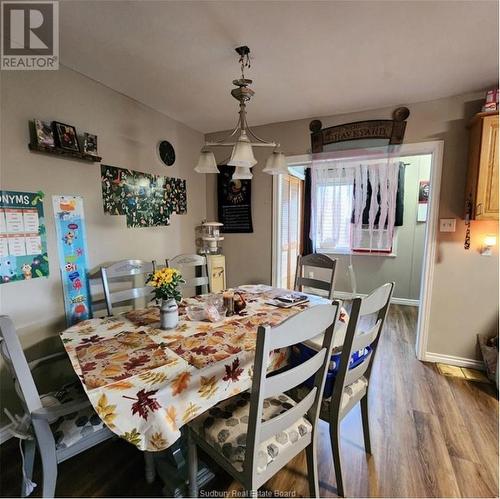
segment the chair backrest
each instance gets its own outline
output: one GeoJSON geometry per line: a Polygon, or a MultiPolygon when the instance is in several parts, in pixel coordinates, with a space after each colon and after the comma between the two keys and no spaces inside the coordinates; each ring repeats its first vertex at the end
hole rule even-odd
{"type": "Polygon", "coordinates": [[[27,412],[32,413],[33,411],[42,407],[40,396],[35,383],[26,358],[18,337],[13,323],[8,316],[2,315],[0,318],[0,353],[12,375],[16,382],[16,389],[27,412]]]}
{"type": "Polygon", "coordinates": [[[299,255],[297,258],[297,262],[294,289],[297,291],[303,291],[303,287],[311,288],[327,292],[327,297],[333,300],[335,274],[337,259],[333,259],[324,254],[318,253],[308,255],[304,256],[299,255]],[[311,278],[304,276],[304,267],[331,270],[330,275],[327,280],[323,280],[316,278],[311,278]]]}
{"type": "Polygon", "coordinates": [[[202,293],[209,293],[209,281],[207,264],[207,260],[205,256],[194,254],[182,254],[174,257],[174,258],[166,260],[167,266],[180,270],[186,282],[182,286],[182,288],[201,288],[202,293]],[[183,271],[185,269],[193,269],[195,276],[193,277],[187,277],[183,271]]]}
{"type": "Polygon", "coordinates": [[[127,302],[134,301],[140,298],[144,298],[148,301],[153,298],[154,293],[153,288],[145,285],[116,291],[111,291],[110,286],[113,282],[130,282],[141,276],[145,284],[144,277],[154,272],[156,267],[155,261],[150,262],[146,262],[139,260],[123,260],[106,267],[101,267],[101,275],[108,315],[113,315],[113,305],[118,304],[124,305],[127,302]]]}
{"type": "MultiPolygon", "coordinates": [[[[343,345],[339,369],[335,381],[332,402],[333,417],[337,417],[335,411],[340,411],[344,388],[353,383],[363,376],[369,381],[372,366],[379,340],[381,331],[387,315],[394,286],[394,282],[390,282],[379,287],[366,297],[353,299],[349,317],[349,321],[343,345]],[[349,370],[350,359],[354,353],[363,350],[369,346],[371,351],[360,364],[349,370]],[[366,316],[372,316],[371,324],[366,331],[361,331],[360,320],[366,316]]],[[[345,414],[351,408],[345,407],[343,410],[345,414]]]]}
{"type": "Polygon", "coordinates": [[[293,424],[306,414],[310,423],[315,427],[318,419],[321,399],[332,349],[334,328],[339,308],[339,302],[314,306],[289,318],[276,327],[266,326],[259,326],[257,337],[253,379],[250,403],[246,453],[244,472],[255,476],[257,451],[262,442],[293,424]],[[307,361],[291,369],[268,377],[267,372],[269,358],[272,351],[300,343],[314,337],[324,332],[324,339],[321,349],[307,361]],[[262,423],[263,403],[265,399],[287,391],[301,384],[314,375],[314,388],[301,402],[270,420],[262,423]]]}

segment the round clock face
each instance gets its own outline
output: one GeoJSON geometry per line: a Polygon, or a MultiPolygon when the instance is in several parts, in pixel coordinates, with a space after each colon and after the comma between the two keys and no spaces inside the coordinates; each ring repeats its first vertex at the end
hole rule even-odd
{"type": "Polygon", "coordinates": [[[158,148],[158,153],[161,160],[165,165],[170,166],[174,164],[176,158],[175,155],[175,151],[173,147],[170,142],[164,140],[159,143],[158,148]]]}

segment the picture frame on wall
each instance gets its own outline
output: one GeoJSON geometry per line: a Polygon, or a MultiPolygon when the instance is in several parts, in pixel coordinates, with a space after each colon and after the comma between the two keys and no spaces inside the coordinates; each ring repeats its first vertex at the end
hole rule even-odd
{"type": "Polygon", "coordinates": [[[36,142],[38,145],[46,147],[55,147],[54,135],[51,123],[46,121],[43,121],[39,119],[34,119],[35,134],[36,142]]]}
{"type": "Polygon", "coordinates": [[[97,137],[96,135],[85,132],[84,135],[83,148],[83,152],[92,156],[96,156],[98,155],[97,150],[97,137]]]}
{"type": "Polygon", "coordinates": [[[77,152],[80,152],[80,148],[77,135],[76,130],[74,126],[54,121],[53,124],[53,129],[56,142],[57,146],[65,150],[77,152]]]}

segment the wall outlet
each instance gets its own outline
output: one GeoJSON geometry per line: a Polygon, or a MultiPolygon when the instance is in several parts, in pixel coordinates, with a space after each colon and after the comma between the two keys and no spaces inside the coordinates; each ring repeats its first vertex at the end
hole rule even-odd
{"type": "Polygon", "coordinates": [[[452,218],[450,219],[446,219],[442,218],[444,219],[440,219],[440,232],[455,232],[456,230],[456,219],[452,218]]]}
{"type": "Polygon", "coordinates": [[[314,277],[314,273],[313,271],[309,271],[308,273],[308,277],[311,279],[315,278],[314,277]]]}

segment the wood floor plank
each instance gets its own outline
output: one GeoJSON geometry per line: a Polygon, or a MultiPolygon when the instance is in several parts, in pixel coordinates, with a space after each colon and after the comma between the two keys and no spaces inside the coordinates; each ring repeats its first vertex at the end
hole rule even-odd
{"type": "MultiPolygon", "coordinates": [[[[426,384],[429,395],[434,401],[435,409],[434,413],[438,418],[440,422],[445,442],[447,446],[450,456],[456,457],[478,463],[480,458],[475,448],[467,420],[468,411],[463,411],[457,401],[451,388],[448,377],[440,374],[436,367],[430,365],[426,373],[426,384]]],[[[464,383],[470,383],[461,379],[453,378],[452,384],[457,381],[464,383]]]]}
{"type": "Polygon", "coordinates": [[[462,411],[467,428],[466,433],[458,432],[456,438],[463,438],[468,434],[471,444],[471,455],[475,454],[477,457],[474,462],[481,465],[488,474],[488,482],[491,488],[498,491],[499,450],[498,402],[488,394],[490,385],[483,385],[469,381],[451,378],[446,378],[455,399],[457,407],[462,411]],[[483,388],[478,390],[476,385],[483,388]]]}
{"type": "Polygon", "coordinates": [[[424,480],[423,485],[426,491],[425,497],[460,497],[460,492],[448,451],[445,443],[438,418],[436,416],[418,411],[413,411],[415,426],[415,430],[419,444],[418,447],[418,459],[416,463],[424,472],[424,480]]]}
{"type": "Polygon", "coordinates": [[[489,482],[490,476],[483,465],[472,462],[452,456],[451,461],[462,497],[498,497],[498,489],[493,483],[493,487],[491,487],[489,482]]]}

